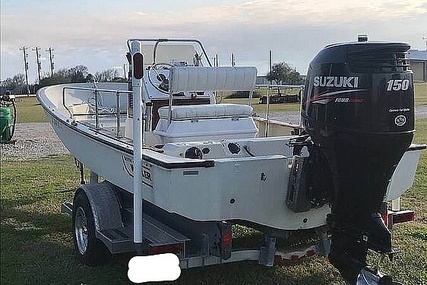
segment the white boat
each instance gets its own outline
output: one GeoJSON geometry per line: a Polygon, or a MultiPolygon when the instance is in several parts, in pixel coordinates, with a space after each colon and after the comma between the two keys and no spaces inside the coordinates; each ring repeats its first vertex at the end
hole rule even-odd
{"type": "MultiPolygon", "coordinates": [[[[291,231],[315,229],[321,238],[324,255],[328,252],[326,232],[328,215],[331,211],[328,196],[308,197],[302,185],[306,179],[301,171],[303,163],[310,157],[307,136],[298,135],[304,127],[255,118],[250,104],[257,73],[255,67],[212,67],[201,43],[195,40],[139,40],[128,40],[132,83],[90,83],[57,85],[41,89],[37,95],[55,131],[73,156],[83,165],[91,170],[92,183],[79,187],[73,205],[68,204],[68,210],[73,213],[74,235],[77,252],[81,260],[89,263],[97,258],[89,252],[92,246],[100,241],[113,253],[133,250],[133,244],[140,245],[147,241],[152,249],[172,244],[169,240],[179,241],[180,249],[181,267],[185,268],[244,259],[258,259],[262,264],[273,265],[275,256],[285,256],[276,246],[275,237],[286,237],[291,231]],[[266,242],[262,248],[250,251],[234,251],[225,237],[233,224],[241,224],[255,228],[265,234],[266,242]],[[248,105],[228,104],[216,104],[217,91],[247,91],[250,95],[248,105]],[[159,224],[162,234],[169,233],[169,238],[152,238],[147,231],[159,224]],[[192,252],[187,248],[192,243],[203,244],[192,252]],[[121,239],[114,237],[114,231],[127,236],[121,239]],[[87,199],[90,209],[82,205],[81,199],[87,199]],[[106,182],[98,183],[98,177],[102,177],[106,182]],[[89,221],[92,214],[94,222],[89,221]]],[[[404,153],[388,186],[384,201],[390,201],[399,197],[412,185],[422,146],[413,145],[404,153]]]]}

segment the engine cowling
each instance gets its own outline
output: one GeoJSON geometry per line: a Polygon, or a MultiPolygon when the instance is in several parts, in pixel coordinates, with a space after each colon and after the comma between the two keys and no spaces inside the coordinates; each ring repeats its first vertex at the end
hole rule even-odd
{"type": "Polygon", "coordinates": [[[357,275],[366,264],[366,253],[368,248],[385,253],[391,252],[391,234],[382,222],[378,214],[387,189],[388,184],[395,168],[412,141],[414,129],[414,97],[413,76],[407,55],[410,45],[402,43],[354,42],[356,43],[336,44],[325,47],[312,61],[309,68],[302,105],[302,118],[305,130],[311,136],[315,148],[323,154],[330,168],[334,187],[331,203],[332,213],[329,218],[332,229],[332,244],[330,260],[350,283],[357,279],[357,275]]]}

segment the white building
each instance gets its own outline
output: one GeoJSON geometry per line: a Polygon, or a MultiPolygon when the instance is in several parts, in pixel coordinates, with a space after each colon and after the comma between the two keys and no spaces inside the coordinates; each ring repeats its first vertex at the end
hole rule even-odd
{"type": "Polygon", "coordinates": [[[409,56],[411,68],[413,72],[415,81],[427,82],[427,50],[410,50],[408,54],[409,54],[409,56]]]}

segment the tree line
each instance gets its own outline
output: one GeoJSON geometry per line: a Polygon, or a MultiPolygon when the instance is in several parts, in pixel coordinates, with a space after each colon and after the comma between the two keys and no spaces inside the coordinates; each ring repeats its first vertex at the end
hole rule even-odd
{"type": "MultiPolygon", "coordinates": [[[[69,83],[100,82],[125,82],[126,80],[120,76],[117,70],[113,68],[91,74],[86,66],[82,65],[78,65],[74,67],[66,69],[62,69],[49,76],[43,77],[38,84],[28,85],[30,92],[35,93],[38,89],[46,86],[69,83]]],[[[273,64],[270,72],[266,76],[267,80],[278,85],[289,84],[294,85],[304,84],[304,79],[297,70],[285,62],[273,64]]],[[[8,78],[2,82],[0,91],[3,95],[7,89],[13,94],[27,94],[27,87],[24,74],[17,74],[12,78],[8,78]]]]}
{"type": "MultiPolygon", "coordinates": [[[[38,84],[32,84],[27,86],[31,93],[35,93],[39,89],[46,86],[69,83],[101,82],[126,82],[124,78],[119,76],[119,72],[113,68],[91,74],[86,66],[82,65],[78,65],[74,67],[58,70],[52,75],[43,77],[38,84]]],[[[27,94],[27,88],[24,74],[18,74],[10,78],[8,78],[1,82],[1,94],[4,94],[7,89],[13,94],[27,94]]]]}

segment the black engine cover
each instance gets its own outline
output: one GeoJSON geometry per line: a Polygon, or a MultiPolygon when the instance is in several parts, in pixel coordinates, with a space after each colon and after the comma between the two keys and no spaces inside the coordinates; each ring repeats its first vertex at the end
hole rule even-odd
{"type": "Polygon", "coordinates": [[[409,60],[406,55],[409,45],[402,43],[363,43],[340,44],[328,46],[317,55],[310,64],[303,100],[302,115],[306,129],[313,135],[318,136],[326,136],[335,131],[370,134],[392,134],[411,133],[414,128],[414,102],[413,75],[409,68],[409,60]]]}
{"type": "Polygon", "coordinates": [[[409,67],[409,61],[406,56],[410,45],[402,43],[382,43],[359,42],[353,43],[331,45],[320,51],[310,64],[302,105],[302,118],[305,129],[312,138],[315,148],[322,152],[330,167],[334,188],[331,206],[333,212],[330,217],[332,232],[331,262],[337,267],[348,282],[354,283],[358,273],[366,264],[366,252],[368,248],[384,253],[391,252],[391,235],[378,215],[391,177],[395,168],[412,141],[414,129],[414,99],[413,74],[409,67]]]}
{"type": "Polygon", "coordinates": [[[379,211],[382,200],[385,194],[388,182],[397,164],[412,141],[414,128],[414,101],[413,78],[406,55],[409,45],[402,43],[359,43],[352,43],[331,45],[320,51],[310,64],[306,86],[303,98],[302,113],[304,127],[317,147],[321,148],[329,163],[334,179],[335,196],[333,202],[333,212],[337,211],[347,216],[368,216],[375,212],[379,211]]]}

